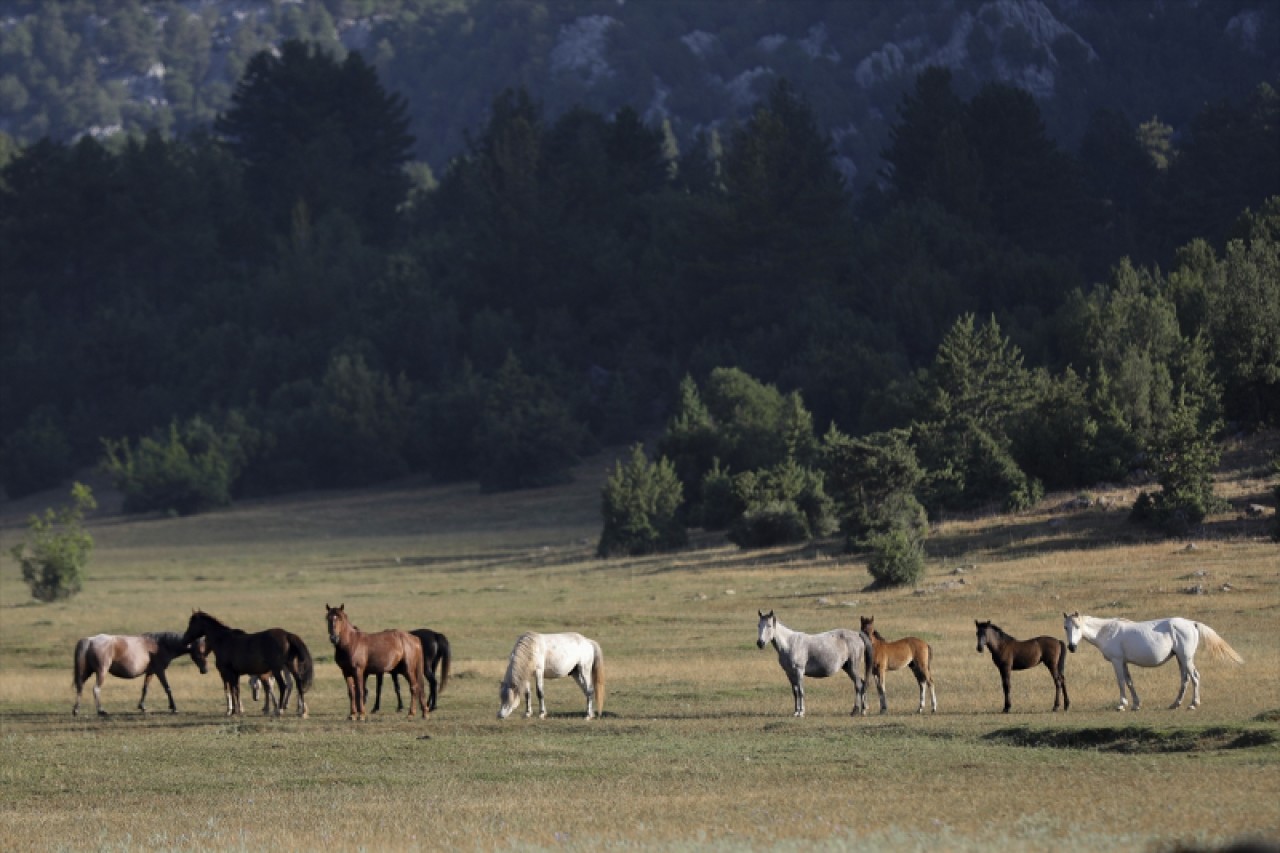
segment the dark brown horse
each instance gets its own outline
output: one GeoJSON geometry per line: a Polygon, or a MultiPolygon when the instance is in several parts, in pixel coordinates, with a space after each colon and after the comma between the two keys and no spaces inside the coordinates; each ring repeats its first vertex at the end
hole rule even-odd
{"type": "Polygon", "coordinates": [[[206,651],[204,643],[188,641],[176,632],[156,632],[139,635],[118,635],[100,634],[77,641],[74,655],[73,686],[77,693],[72,715],[78,714],[84,683],[92,676],[97,676],[93,692],[98,715],[105,715],[100,698],[100,691],[107,673],[120,678],[134,678],[145,675],[138,709],[145,713],[145,699],[152,676],[157,678],[167,694],[170,712],[176,713],[176,706],[165,673],[171,661],[184,654],[189,654],[201,673],[207,673],[206,651]]]}
{"type": "MultiPolygon", "coordinates": [[[[408,632],[418,639],[422,649],[424,666],[424,674],[429,690],[427,705],[428,710],[435,711],[437,707],[437,697],[447,684],[450,672],[451,660],[451,649],[447,637],[443,634],[424,627],[408,632]],[[436,669],[440,669],[437,681],[436,669]]],[[[376,676],[375,689],[375,700],[372,713],[379,712],[383,678],[383,673],[372,673],[376,676]]],[[[392,672],[392,680],[397,699],[397,712],[404,710],[398,675],[392,672]]],[[[368,693],[366,672],[366,686],[364,690],[364,698],[367,706],[368,693]]]]}
{"type": "Polygon", "coordinates": [[[980,654],[986,647],[990,650],[993,662],[1000,671],[1004,693],[1004,713],[1010,712],[1010,671],[1029,669],[1042,664],[1051,672],[1055,686],[1055,698],[1052,710],[1057,711],[1060,706],[1065,710],[1069,709],[1070,703],[1065,680],[1066,644],[1056,638],[1043,636],[1021,641],[1014,638],[992,623],[975,620],[977,631],[977,650],[980,654]]]}
{"type": "Polygon", "coordinates": [[[270,675],[282,693],[276,705],[276,714],[281,715],[287,706],[290,692],[296,687],[298,694],[298,714],[304,718],[308,716],[304,692],[312,686],[314,674],[313,660],[305,644],[297,635],[280,628],[273,628],[253,633],[230,627],[213,616],[202,611],[193,611],[184,638],[189,641],[203,636],[210,652],[214,654],[217,668],[221,676],[228,707],[227,715],[243,714],[240,692],[240,675],[270,675]]]}
{"type": "Polygon", "coordinates": [[[415,699],[425,718],[428,713],[422,691],[423,655],[422,646],[417,638],[403,630],[392,629],[371,633],[362,632],[351,623],[345,611],[345,605],[333,608],[326,604],[326,623],[329,637],[335,648],[335,661],[342,671],[346,681],[350,703],[349,719],[358,720],[367,718],[364,699],[365,674],[392,673],[404,676],[409,684],[410,696],[408,717],[415,716],[415,699]]]}
{"type": "Polygon", "coordinates": [[[923,713],[927,688],[932,700],[932,712],[936,713],[937,705],[931,670],[932,648],[921,639],[909,636],[889,643],[874,628],[874,617],[861,617],[861,630],[870,637],[873,659],[872,668],[879,694],[881,714],[888,712],[883,678],[887,672],[909,667],[917,680],[920,693],[917,713],[923,713]]]}

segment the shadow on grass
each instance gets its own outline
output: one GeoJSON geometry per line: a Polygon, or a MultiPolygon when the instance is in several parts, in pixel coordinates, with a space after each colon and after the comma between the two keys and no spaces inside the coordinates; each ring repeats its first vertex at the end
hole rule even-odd
{"type": "Polygon", "coordinates": [[[1156,753],[1203,752],[1270,746],[1280,742],[1274,731],[1237,726],[1215,726],[1200,728],[1156,729],[1144,726],[1114,726],[1072,729],[1063,728],[1039,729],[1021,726],[996,730],[984,736],[984,740],[1005,745],[1087,750],[1136,754],[1156,753]]]}

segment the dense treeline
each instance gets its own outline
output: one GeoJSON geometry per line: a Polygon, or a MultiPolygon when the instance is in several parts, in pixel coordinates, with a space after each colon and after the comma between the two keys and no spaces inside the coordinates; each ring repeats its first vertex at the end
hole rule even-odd
{"type": "MultiPolygon", "coordinates": [[[[781,82],[735,130],[684,149],[627,109],[608,117],[582,108],[550,121],[522,89],[505,92],[434,187],[413,179],[407,106],[355,52],[342,59],[297,41],[250,60],[227,109],[209,129],[169,140],[154,133],[112,150],[88,136],[71,145],[44,140],[15,152],[0,172],[0,335],[2,474],[10,495],[37,489],[104,455],[120,480],[182,512],[220,503],[237,493],[370,483],[417,470],[501,489],[556,482],[592,443],[629,441],[658,429],[681,403],[684,377],[703,383],[720,367],[785,391],[811,424],[859,437],[904,427],[927,475],[917,490],[928,509],[1030,500],[1041,485],[1058,489],[1122,475],[1168,437],[1161,431],[1180,413],[1206,429],[1222,418],[1248,425],[1280,421],[1280,274],[1277,269],[1280,179],[1280,98],[1265,84],[1247,101],[1208,106],[1186,138],[1175,141],[1109,112],[1095,116],[1077,153],[1050,142],[1034,101],[1019,89],[991,84],[966,100],[954,91],[947,71],[928,70],[902,102],[887,158],[886,191],[850,196],[806,98],[781,82]]],[[[778,469],[775,481],[809,489],[803,475],[778,469]]]]}

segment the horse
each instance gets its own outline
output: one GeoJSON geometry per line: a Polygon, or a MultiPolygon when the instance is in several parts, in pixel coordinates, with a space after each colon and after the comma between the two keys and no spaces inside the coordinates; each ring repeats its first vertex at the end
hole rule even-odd
{"type": "Polygon", "coordinates": [[[171,661],[187,653],[203,675],[207,672],[207,651],[203,642],[191,642],[175,632],[154,632],[140,635],[118,635],[100,634],[78,640],[73,658],[73,687],[77,693],[72,713],[77,716],[84,685],[91,675],[97,676],[93,691],[97,713],[101,716],[107,715],[101,704],[100,693],[106,674],[128,679],[145,675],[138,710],[146,714],[145,700],[152,676],[156,677],[166,692],[171,713],[176,713],[176,706],[165,672],[171,661]]]}
{"type": "Polygon", "coordinates": [[[793,631],[778,621],[772,609],[768,614],[759,611],[757,647],[761,649],[771,642],[777,651],[780,665],[790,681],[794,700],[794,717],[805,717],[805,710],[803,682],[805,676],[824,678],[843,670],[853,681],[855,692],[855,702],[850,716],[866,715],[866,677],[871,673],[873,665],[872,646],[869,638],[858,632],[841,628],[814,635],[793,631]],[[859,675],[857,667],[859,660],[863,665],[863,675],[859,675]]]}
{"type": "Polygon", "coordinates": [[[417,638],[402,630],[392,629],[370,633],[362,632],[351,623],[345,611],[345,603],[334,609],[326,604],[326,622],[329,638],[335,649],[335,661],[343,673],[346,682],[350,703],[349,720],[366,719],[364,691],[366,673],[399,673],[409,681],[410,697],[408,716],[414,717],[416,701],[424,719],[429,713],[424,700],[421,679],[423,668],[422,647],[417,638]]]}
{"type": "MultiPolygon", "coordinates": [[[[273,677],[269,672],[253,676],[249,680],[253,701],[258,701],[261,693],[263,700],[263,711],[264,715],[270,714],[273,707],[278,707],[276,703],[277,699],[273,692],[273,677]]],[[[287,671],[284,677],[289,678],[287,671]]],[[[283,688],[279,691],[283,694],[283,688]]]]}
{"type": "MultiPolygon", "coordinates": [[[[291,690],[296,687],[298,714],[305,719],[308,715],[304,692],[313,685],[314,665],[310,652],[300,637],[281,628],[273,628],[252,634],[228,626],[212,615],[196,609],[192,614],[183,639],[189,641],[203,636],[215,658],[227,702],[227,715],[243,714],[239,681],[241,675],[260,675],[269,673],[280,689],[280,697],[276,705],[276,716],[282,715],[287,706],[291,690]]],[[[263,711],[269,710],[269,700],[263,711]]]]}
{"type": "Polygon", "coordinates": [[[887,672],[909,667],[917,680],[920,693],[917,713],[923,713],[927,688],[932,700],[932,712],[936,713],[937,705],[930,665],[932,654],[931,646],[918,638],[910,636],[891,642],[886,641],[874,628],[874,616],[860,618],[861,632],[870,638],[873,662],[872,668],[879,694],[881,714],[887,713],[887,704],[884,686],[884,678],[887,672]]]}
{"type": "Polygon", "coordinates": [[[1177,709],[1183,701],[1189,681],[1193,688],[1192,700],[1187,710],[1195,710],[1200,702],[1200,675],[1194,664],[1194,655],[1202,642],[1208,654],[1216,658],[1243,663],[1243,658],[1210,626],[1191,620],[1177,617],[1135,623],[1125,619],[1086,616],[1078,612],[1063,614],[1067,645],[1071,653],[1075,651],[1082,638],[1095,646],[1113,666],[1120,693],[1120,701],[1115,710],[1122,711],[1127,708],[1126,685],[1133,698],[1132,709],[1138,711],[1141,704],[1129,671],[1129,663],[1144,667],[1158,667],[1174,657],[1178,660],[1181,678],[1179,690],[1170,708],[1177,709]]]}
{"type": "Polygon", "coordinates": [[[505,719],[519,705],[522,692],[526,706],[525,718],[532,717],[530,679],[534,681],[540,708],[539,718],[545,719],[547,715],[544,693],[544,678],[556,678],[572,675],[587,699],[586,719],[590,720],[603,713],[606,692],[603,654],[600,646],[596,641],[574,632],[547,634],[527,632],[518,637],[509,658],[508,668],[500,687],[500,707],[496,718],[505,719]]]}
{"type": "MultiPolygon", "coordinates": [[[[447,684],[450,672],[451,658],[451,649],[447,638],[444,634],[425,628],[408,631],[418,639],[422,649],[424,666],[424,674],[429,690],[427,705],[428,710],[435,711],[437,707],[437,698],[447,684]],[[436,669],[440,670],[439,680],[436,674],[436,669]]],[[[374,673],[376,680],[375,702],[371,713],[379,712],[384,673],[374,673]]],[[[398,676],[394,671],[391,675],[397,699],[397,713],[403,709],[398,676]]],[[[368,704],[367,673],[364,691],[365,704],[368,704]]]]}
{"type": "Polygon", "coordinates": [[[1041,636],[1026,640],[1017,640],[992,623],[974,620],[977,627],[977,650],[980,654],[985,648],[990,650],[992,660],[1001,673],[1004,696],[1003,713],[1010,713],[1010,671],[1029,669],[1041,664],[1048,668],[1053,678],[1055,687],[1054,712],[1061,706],[1064,711],[1070,707],[1065,678],[1066,645],[1056,638],[1041,636]]]}

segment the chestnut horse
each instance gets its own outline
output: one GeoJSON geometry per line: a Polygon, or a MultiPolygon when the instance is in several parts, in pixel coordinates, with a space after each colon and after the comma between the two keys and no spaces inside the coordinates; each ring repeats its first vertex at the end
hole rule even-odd
{"type": "Polygon", "coordinates": [[[117,635],[101,634],[80,639],[77,643],[74,655],[73,688],[77,691],[72,715],[77,715],[85,682],[92,676],[97,676],[93,692],[98,715],[106,716],[100,700],[100,691],[107,673],[120,678],[134,678],[145,675],[138,709],[146,713],[145,700],[149,684],[153,676],[157,678],[167,694],[170,712],[176,714],[176,707],[165,673],[167,666],[176,658],[184,654],[189,654],[201,673],[207,673],[206,651],[204,643],[188,641],[175,632],[156,632],[139,635],[117,635]]]}
{"type": "Polygon", "coordinates": [[[240,676],[270,674],[281,691],[275,713],[280,716],[287,706],[290,692],[295,686],[298,692],[298,714],[304,718],[308,716],[304,693],[312,685],[314,670],[312,656],[300,637],[281,628],[273,628],[251,634],[229,626],[207,613],[198,610],[193,612],[183,638],[187,642],[204,636],[209,650],[215,655],[216,666],[222,678],[228,716],[244,713],[240,695],[240,676]],[[287,672],[293,679],[286,678],[287,672]]]}
{"type": "Polygon", "coordinates": [[[872,651],[872,668],[879,694],[881,714],[887,713],[887,704],[884,686],[884,678],[887,672],[909,667],[917,680],[920,693],[917,713],[923,713],[927,688],[932,701],[932,712],[936,713],[937,705],[931,670],[932,647],[921,639],[910,636],[891,642],[885,640],[874,628],[874,616],[860,618],[861,630],[870,638],[872,651]]]}
{"type": "Polygon", "coordinates": [[[1060,706],[1065,710],[1069,709],[1070,704],[1065,681],[1066,644],[1054,637],[1042,636],[1027,640],[1017,640],[992,623],[976,621],[977,633],[977,650],[980,654],[986,647],[990,651],[993,662],[1000,671],[1004,694],[1004,713],[1010,712],[1010,671],[1029,669],[1041,664],[1050,670],[1055,686],[1055,698],[1052,710],[1056,712],[1060,706]]]}
{"type": "Polygon", "coordinates": [[[333,608],[326,604],[326,622],[329,638],[335,648],[335,661],[342,671],[346,682],[350,703],[349,720],[367,719],[364,698],[365,677],[367,673],[394,673],[404,676],[409,684],[410,698],[407,716],[413,717],[415,699],[424,717],[429,713],[424,700],[422,685],[423,661],[422,646],[417,638],[403,630],[393,629],[370,633],[362,632],[351,623],[345,611],[345,604],[333,608]]]}
{"type": "MultiPolygon", "coordinates": [[[[435,711],[437,707],[437,698],[447,684],[451,665],[451,648],[447,637],[442,633],[425,628],[408,631],[419,640],[423,652],[424,674],[429,690],[427,705],[428,710],[435,711]],[[437,668],[440,672],[438,681],[436,673],[437,668]]],[[[380,700],[383,682],[383,673],[373,673],[376,677],[375,702],[371,713],[377,713],[380,708],[380,700]]],[[[403,705],[398,676],[394,671],[391,675],[397,699],[397,712],[403,710],[403,705]]],[[[366,685],[364,692],[365,703],[367,704],[368,690],[366,685]]]]}

